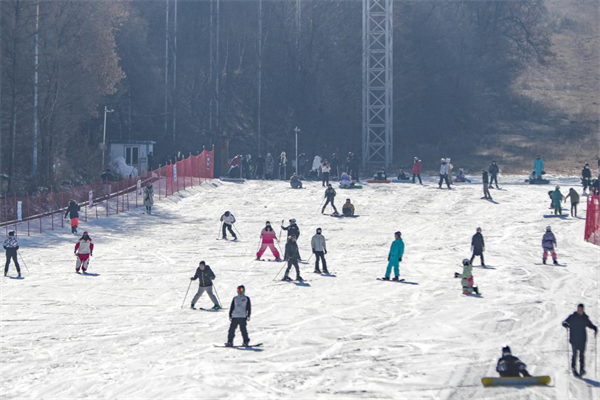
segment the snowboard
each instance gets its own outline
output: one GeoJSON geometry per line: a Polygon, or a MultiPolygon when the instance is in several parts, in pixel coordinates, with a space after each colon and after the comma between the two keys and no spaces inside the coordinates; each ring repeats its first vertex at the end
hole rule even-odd
{"type": "Polygon", "coordinates": [[[403,282],[406,280],[403,278],[401,278],[397,281],[395,281],[391,279],[388,281],[389,280],[385,280],[381,278],[377,278],[377,280],[381,281],[392,282],[403,282]]]}
{"type": "Polygon", "coordinates": [[[548,385],[552,379],[548,376],[533,376],[531,377],[520,377],[500,378],[502,377],[495,378],[489,377],[485,377],[481,379],[482,384],[487,387],[496,386],[521,386],[544,385],[548,385]]]}
{"type": "Polygon", "coordinates": [[[238,345],[230,346],[220,345],[214,344],[215,347],[222,348],[229,348],[244,349],[248,349],[252,348],[261,347],[263,346],[263,343],[259,343],[255,344],[249,344],[248,346],[238,345]]]}
{"type": "Polygon", "coordinates": [[[534,265],[545,266],[550,266],[565,267],[568,265],[566,264],[554,264],[551,262],[550,262],[546,264],[540,263],[534,263],[534,265]]]}
{"type": "Polygon", "coordinates": [[[330,214],[331,217],[342,218],[357,218],[361,215],[352,215],[348,216],[341,214],[330,214]]]}
{"type": "Polygon", "coordinates": [[[361,189],[364,187],[361,185],[355,184],[355,185],[348,187],[344,187],[340,185],[337,186],[341,189],[361,189]]]}
{"type": "Polygon", "coordinates": [[[210,312],[218,312],[222,310],[228,310],[228,308],[212,309],[203,308],[199,307],[200,308],[196,308],[196,310],[210,312]]]}
{"type": "Polygon", "coordinates": [[[544,215],[544,218],[567,218],[570,216],[567,214],[558,215],[554,214],[549,214],[551,215],[544,215]]]}

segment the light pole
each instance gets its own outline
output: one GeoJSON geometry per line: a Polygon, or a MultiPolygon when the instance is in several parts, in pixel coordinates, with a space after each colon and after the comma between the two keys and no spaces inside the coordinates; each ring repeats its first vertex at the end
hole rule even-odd
{"type": "Polygon", "coordinates": [[[298,134],[301,130],[296,126],[294,130],[295,134],[295,139],[296,155],[295,160],[296,158],[296,174],[298,177],[298,134]]]}
{"type": "Polygon", "coordinates": [[[106,141],[106,129],[107,113],[111,113],[115,111],[113,109],[109,110],[105,105],[104,112],[104,119],[103,136],[102,157],[102,168],[104,171],[105,161],[106,141]]]}

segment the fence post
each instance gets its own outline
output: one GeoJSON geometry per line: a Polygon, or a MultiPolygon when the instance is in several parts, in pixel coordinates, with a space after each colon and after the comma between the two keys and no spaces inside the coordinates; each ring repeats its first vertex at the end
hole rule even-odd
{"type": "MultiPolygon", "coordinates": [[[[50,210],[51,220],[51,229],[53,232],[54,228],[53,218],[54,214],[53,206],[54,200],[53,188],[51,185],[50,189],[51,193],[51,200],[50,204],[51,204],[50,210]]],[[[62,212],[61,214],[61,220],[62,218],[62,212]]]]}
{"type": "Polygon", "coordinates": [[[42,233],[42,227],[43,215],[44,213],[41,204],[41,193],[38,197],[38,204],[40,212],[40,233],[42,233]]]}
{"type": "Polygon", "coordinates": [[[26,202],[27,214],[27,225],[28,231],[27,229],[28,235],[29,237],[30,235],[30,224],[29,215],[30,217],[29,208],[29,196],[27,192],[26,202]]]}
{"type": "MultiPolygon", "coordinates": [[[[60,211],[62,204],[64,204],[64,192],[62,191],[60,192],[61,196],[61,202],[58,208],[60,211]]],[[[61,228],[64,228],[64,218],[62,216],[62,212],[61,215],[61,219],[60,217],[61,223],[61,228]]]]}
{"type": "Polygon", "coordinates": [[[15,235],[18,236],[18,220],[17,209],[17,205],[16,190],[13,196],[14,196],[14,205],[15,223],[15,235]]]}
{"type": "Polygon", "coordinates": [[[6,232],[6,236],[8,236],[8,219],[7,208],[6,199],[4,199],[3,202],[4,203],[5,219],[6,223],[7,223],[5,227],[6,232]]]}

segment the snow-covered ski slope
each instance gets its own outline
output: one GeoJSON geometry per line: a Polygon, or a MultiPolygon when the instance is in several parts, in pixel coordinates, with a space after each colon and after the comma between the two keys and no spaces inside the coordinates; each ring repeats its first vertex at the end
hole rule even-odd
{"type": "MultiPolygon", "coordinates": [[[[88,230],[96,246],[89,271],[97,276],[75,275],[74,238],[67,229],[29,238],[20,237],[22,253],[30,272],[23,267],[25,280],[3,278],[1,285],[1,398],[223,398],[458,399],[581,399],[600,398],[600,377],[595,374],[593,333],[587,345],[587,382],[568,376],[567,341],[561,322],[583,301],[593,322],[598,324],[600,248],[583,241],[585,202],[580,205],[579,219],[545,219],[550,202],[547,193],[555,185],[535,186],[521,183],[523,178],[503,177],[503,191],[490,190],[497,204],[482,199],[481,184],[455,185],[452,191],[437,189],[437,183],[427,179],[426,186],[407,184],[372,184],[361,190],[337,190],[336,204],[340,209],[346,197],[351,197],[360,218],[342,219],[319,214],[324,190],[319,182],[306,182],[307,190],[291,190],[287,182],[218,183],[218,187],[195,188],[155,205],[155,216],[134,211],[84,224],[79,231],[88,230]],[[279,232],[280,221],[296,217],[301,230],[299,245],[304,260],[310,256],[310,239],[319,226],[327,238],[329,270],[337,277],[323,277],[313,273],[313,265],[300,265],[306,285],[273,281],[282,263],[254,261],[260,230],[269,219],[279,232]],[[194,282],[182,310],[181,306],[188,284],[200,260],[205,260],[217,275],[215,286],[224,306],[228,307],[237,285],[244,284],[254,309],[249,328],[251,342],[265,345],[255,351],[213,347],[225,342],[229,324],[227,311],[213,313],[188,309],[198,284],[194,282]],[[551,387],[507,388],[482,388],[480,377],[495,376],[495,364],[503,345],[509,345],[535,375],[551,375],[551,387]],[[470,239],[480,225],[486,241],[486,261],[493,269],[474,268],[475,283],[481,287],[483,298],[463,296],[455,271],[461,271],[461,259],[470,257],[470,239]],[[395,231],[400,229],[407,248],[400,270],[407,284],[376,281],[384,274],[388,250],[395,231]],[[568,267],[534,265],[541,262],[541,238],[548,223],[557,236],[559,261],[568,267]],[[217,240],[220,215],[227,209],[234,213],[242,240],[236,242],[217,240]]],[[[559,181],[564,193],[578,181],[562,177],[559,181]]],[[[196,306],[212,307],[205,294],[196,306]]],[[[241,343],[239,330],[234,342],[241,343]]]]}

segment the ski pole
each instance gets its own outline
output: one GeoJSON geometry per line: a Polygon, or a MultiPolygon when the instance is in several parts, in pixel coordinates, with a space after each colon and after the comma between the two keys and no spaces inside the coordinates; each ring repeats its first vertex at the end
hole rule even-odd
{"type": "Polygon", "coordinates": [[[235,226],[236,225],[232,225],[233,227],[233,228],[240,237],[242,239],[243,239],[242,235],[241,235],[235,226]]]}
{"type": "MultiPolygon", "coordinates": [[[[284,222],[282,219],[282,225],[280,227],[280,231],[279,238],[282,238],[281,237],[281,236],[283,228],[283,222],[284,222]]],[[[277,239],[279,240],[281,239],[279,239],[277,239]]]]}
{"type": "Polygon", "coordinates": [[[181,307],[182,309],[183,307],[183,306],[187,297],[189,290],[191,286],[192,281],[190,278],[190,282],[187,290],[183,301],[181,307]]]}
{"type": "Polygon", "coordinates": [[[286,265],[287,261],[288,260],[285,260],[282,262],[283,264],[281,268],[273,279],[274,282],[278,276],[286,265]]]}
{"type": "Polygon", "coordinates": [[[28,269],[27,265],[24,260],[20,252],[18,252],[18,253],[21,258],[21,260],[26,269],[27,269],[28,273],[30,273],[29,269],[28,269]]]}
{"type": "Polygon", "coordinates": [[[214,287],[215,294],[219,303],[219,305],[222,309],[222,304],[219,297],[217,290],[215,285],[213,283],[213,289],[214,287]]]}

